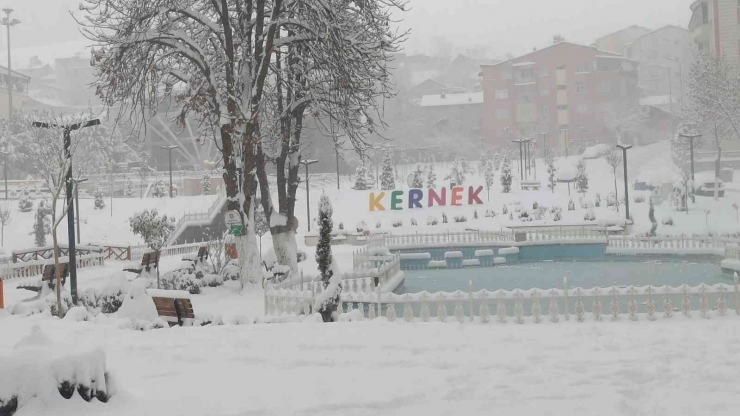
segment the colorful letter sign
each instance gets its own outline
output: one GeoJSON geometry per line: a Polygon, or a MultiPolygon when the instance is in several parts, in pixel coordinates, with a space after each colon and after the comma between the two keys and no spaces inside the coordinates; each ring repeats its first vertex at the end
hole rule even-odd
{"type": "Polygon", "coordinates": [[[448,194],[446,187],[438,190],[432,189],[425,190],[417,189],[412,189],[405,191],[399,190],[391,191],[389,195],[384,192],[376,193],[372,191],[369,195],[369,207],[370,211],[385,211],[387,206],[392,210],[415,209],[425,208],[424,203],[426,200],[426,207],[441,206],[462,206],[464,201],[469,205],[482,205],[483,203],[479,196],[483,189],[482,185],[476,188],[470,186],[467,191],[467,199],[464,187],[453,187],[448,194]],[[403,201],[407,201],[406,205],[403,201]],[[424,194],[426,191],[426,198],[424,194]]]}

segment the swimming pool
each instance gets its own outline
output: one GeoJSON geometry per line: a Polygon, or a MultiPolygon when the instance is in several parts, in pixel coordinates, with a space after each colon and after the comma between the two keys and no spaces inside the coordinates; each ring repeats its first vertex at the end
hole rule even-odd
{"type": "Polygon", "coordinates": [[[429,292],[467,290],[468,282],[472,281],[474,290],[486,289],[490,291],[502,289],[506,290],[540,288],[538,289],[562,288],[563,277],[568,276],[569,286],[586,288],[620,286],[668,285],[672,286],[722,283],[730,284],[734,281],[730,275],[722,273],[718,260],[710,256],[672,257],[654,257],[614,256],[596,260],[567,260],[526,262],[483,268],[428,270],[407,270],[405,284],[396,293],[415,293],[425,290],[429,292]]]}

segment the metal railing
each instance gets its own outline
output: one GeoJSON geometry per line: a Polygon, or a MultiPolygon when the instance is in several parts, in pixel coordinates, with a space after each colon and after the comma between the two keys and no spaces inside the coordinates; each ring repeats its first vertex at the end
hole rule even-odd
{"type": "Polygon", "coordinates": [[[177,221],[175,228],[168,239],[168,243],[171,244],[175,242],[180,235],[188,226],[210,224],[221,209],[226,199],[225,193],[221,192],[216,199],[207,212],[191,213],[186,213],[177,221]]]}

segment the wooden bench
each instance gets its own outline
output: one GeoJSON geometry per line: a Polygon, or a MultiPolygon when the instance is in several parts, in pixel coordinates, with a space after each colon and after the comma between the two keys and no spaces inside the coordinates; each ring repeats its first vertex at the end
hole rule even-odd
{"type": "MultiPolygon", "coordinates": [[[[50,289],[55,289],[56,277],[55,268],[55,264],[46,264],[42,274],[41,280],[36,280],[31,283],[17,286],[18,289],[23,289],[36,292],[40,292],[45,281],[47,283],[50,289]]],[[[69,272],[69,263],[60,263],[61,270],[62,285],[66,285],[66,279],[69,272]]]]}
{"type": "Polygon", "coordinates": [[[143,270],[150,271],[152,267],[158,268],[158,264],[160,256],[160,253],[156,252],[148,252],[143,254],[141,264],[139,268],[126,268],[122,270],[138,274],[140,274],[143,270]]]}
{"type": "Polygon", "coordinates": [[[533,190],[540,190],[541,188],[541,183],[537,181],[522,181],[521,184],[521,189],[524,190],[532,189],[533,190]]]}
{"type": "Polygon", "coordinates": [[[194,320],[194,311],[190,299],[186,298],[173,298],[169,297],[153,296],[152,299],[156,307],[159,316],[171,326],[178,325],[182,326],[186,319],[194,320]]]}

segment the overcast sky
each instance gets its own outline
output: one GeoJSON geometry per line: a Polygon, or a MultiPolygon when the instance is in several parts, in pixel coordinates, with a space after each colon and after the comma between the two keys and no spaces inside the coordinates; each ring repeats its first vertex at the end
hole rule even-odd
{"type": "MultiPolygon", "coordinates": [[[[507,53],[520,54],[551,42],[552,35],[560,33],[568,40],[589,44],[597,37],[633,24],[654,28],[669,24],[686,27],[689,21],[691,0],[410,0],[412,10],[404,14],[403,27],[413,29],[405,48],[409,52],[430,52],[435,38],[441,37],[460,47],[487,46],[492,56],[502,56],[507,53]]],[[[12,30],[12,47],[19,48],[38,47],[54,43],[80,44],[84,41],[68,11],[76,11],[81,0],[0,0],[0,6],[16,9],[12,16],[23,22],[12,30]]],[[[5,27],[0,35],[0,62],[5,63],[6,44],[5,27]]]]}

